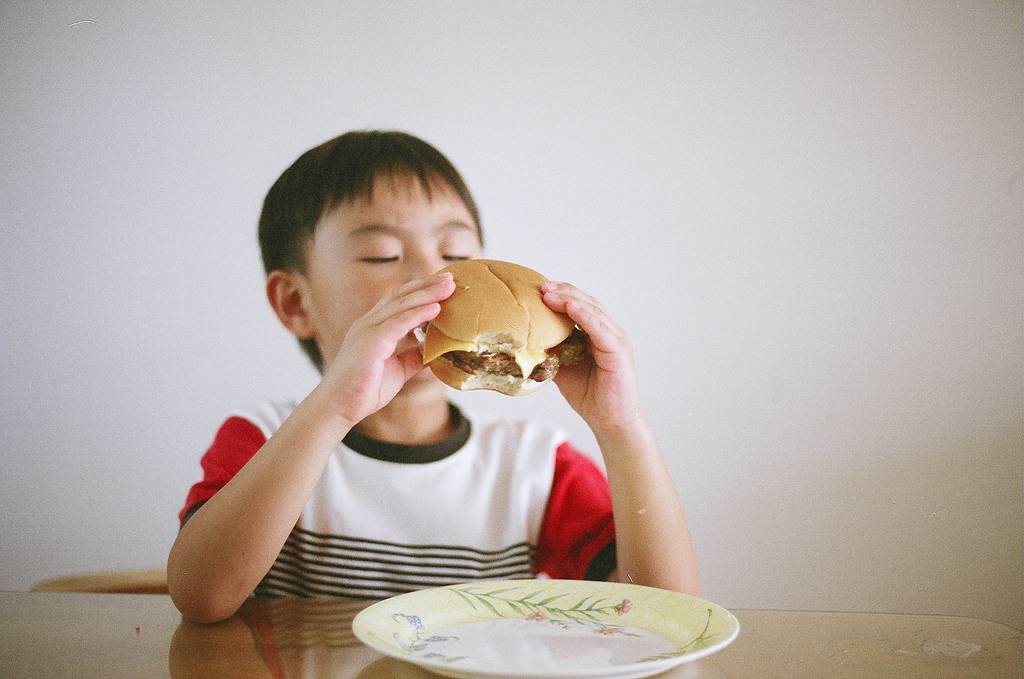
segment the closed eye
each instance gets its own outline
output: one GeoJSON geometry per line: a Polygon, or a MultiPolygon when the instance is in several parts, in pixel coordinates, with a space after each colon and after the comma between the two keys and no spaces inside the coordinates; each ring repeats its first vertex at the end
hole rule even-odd
{"type": "Polygon", "coordinates": [[[443,255],[443,259],[446,261],[461,261],[470,259],[470,257],[468,256],[447,255],[443,255]]]}
{"type": "Polygon", "coordinates": [[[360,261],[369,263],[378,264],[394,262],[398,261],[399,257],[397,256],[390,257],[375,257],[361,258],[360,261]]]}

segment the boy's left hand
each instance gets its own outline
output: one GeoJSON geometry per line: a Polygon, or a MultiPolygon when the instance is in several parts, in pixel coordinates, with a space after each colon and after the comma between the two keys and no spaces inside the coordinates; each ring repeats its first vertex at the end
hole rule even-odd
{"type": "Polygon", "coordinates": [[[596,299],[567,283],[547,282],[540,287],[545,304],[554,311],[567,314],[589,338],[589,352],[579,364],[559,368],[554,380],[567,402],[587,423],[596,434],[615,432],[639,423],[642,416],[632,347],[626,334],[609,316],[596,299]]]}

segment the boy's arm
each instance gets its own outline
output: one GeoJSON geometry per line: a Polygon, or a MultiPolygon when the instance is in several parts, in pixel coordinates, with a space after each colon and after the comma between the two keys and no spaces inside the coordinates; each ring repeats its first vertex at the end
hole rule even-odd
{"type": "Polygon", "coordinates": [[[455,287],[450,275],[436,275],[412,281],[384,298],[351,327],[338,354],[316,389],[303,401],[248,463],[192,516],[181,529],[170,552],[167,565],[169,591],[173,601],[186,618],[198,622],[213,622],[233,615],[271,567],[319,479],[330,454],[354,424],[386,405],[409,379],[423,367],[418,347],[396,354],[397,343],[415,327],[435,317],[440,309],[438,302],[450,296],[455,287]]]}
{"type": "Polygon", "coordinates": [[[697,595],[699,591],[699,575],[692,542],[679,499],[650,429],[644,421],[634,427],[616,432],[606,432],[598,435],[597,441],[603,456],[610,486],[615,527],[617,564],[615,578],[622,582],[633,582],[697,595]]]}
{"type": "Polygon", "coordinates": [[[559,369],[554,381],[570,405],[589,425],[601,450],[608,475],[615,526],[617,566],[615,575],[618,580],[694,594],[699,594],[699,576],[691,538],[675,488],[640,406],[631,346],[625,333],[607,314],[596,300],[569,284],[548,282],[541,288],[544,300],[552,310],[568,314],[589,337],[589,356],[579,364],[559,369]]]}
{"type": "Polygon", "coordinates": [[[197,622],[213,622],[232,616],[273,564],[320,477],[327,459],[348,430],[343,422],[337,422],[320,404],[315,390],[285,421],[279,429],[229,482],[195,512],[181,529],[169,554],[167,566],[169,591],[174,602],[185,618],[197,622]]]}

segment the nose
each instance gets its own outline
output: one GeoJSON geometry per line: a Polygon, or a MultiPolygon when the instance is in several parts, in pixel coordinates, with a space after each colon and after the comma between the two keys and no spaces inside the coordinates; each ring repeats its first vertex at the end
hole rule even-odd
{"type": "Polygon", "coordinates": [[[409,280],[427,276],[432,274],[443,268],[447,263],[440,254],[423,251],[408,253],[405,259],[407,267],[406,275],[409,280]]]}

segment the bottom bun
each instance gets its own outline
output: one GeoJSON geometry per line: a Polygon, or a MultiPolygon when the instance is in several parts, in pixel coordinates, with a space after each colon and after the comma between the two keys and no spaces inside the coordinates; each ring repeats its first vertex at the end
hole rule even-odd
{"type": "Polygon", "coordinates": [[[509,396],[520,396],[532,393],[541,387],[546,382],[539,382],[525,378],[513,376],[504,376],[487,373],[470,374],[454,366],[444,355],[429,363],[430,370],[444,383],[456,389],[464,391],[473,390],[493,390],[509,396]]]}

